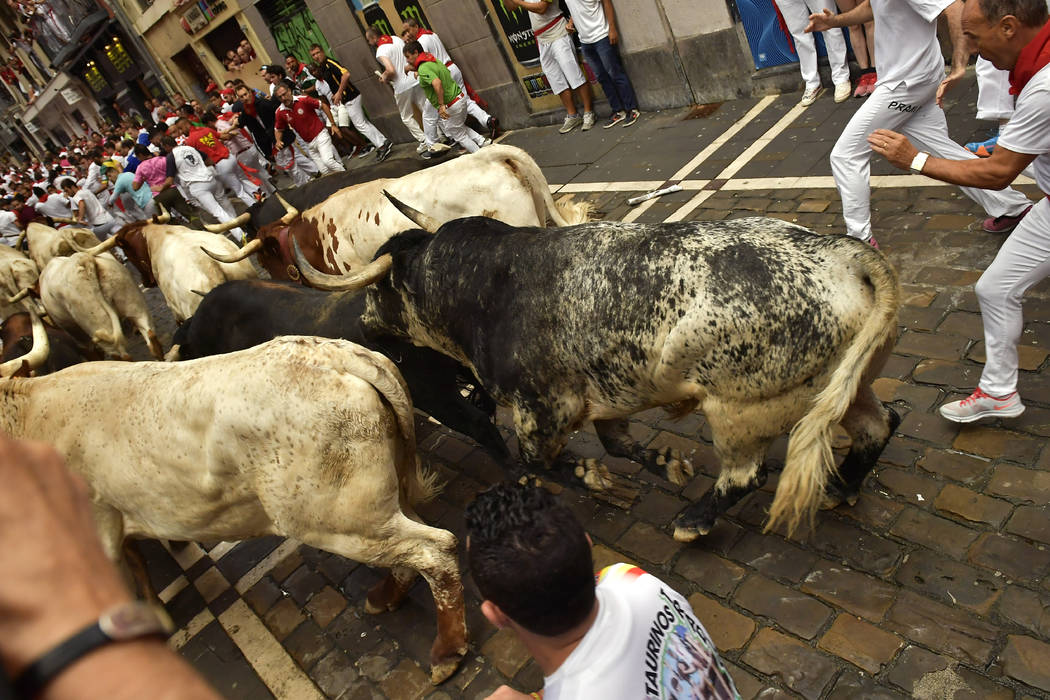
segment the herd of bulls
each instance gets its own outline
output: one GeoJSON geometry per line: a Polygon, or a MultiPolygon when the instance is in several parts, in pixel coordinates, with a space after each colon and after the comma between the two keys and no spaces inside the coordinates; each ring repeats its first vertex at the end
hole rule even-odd
{"type": "Polygon", "coordinates": [[[437,167],[324,193],[324,202],[274,200],[275,213],[254,212],[255,239],[239,251],[223,237],[160,223],[132,223],[102,245],[88,232],[32,224],[27,234],[31,260],[12,250],[0,257],[0,287],[12,307],[4,310],[0,430],[54,444],[91,487],[100,534],[109,555],[121,561],[125,537],[215,541],[279,534],[392,571],[368,596],[369,611],[389,610],[403,599],[418,571],[431,586],[439,618],[430,676],[436,684],[451,675],[468,648],[455,536],[422,523],[413,508],[435,490],[416,458],[412,405],[481,444],[516,477],[531,474],[578,483],[630,503],[631,487],[596,461],[575,458],[562,450],[573,430],[590,420],[608,453],[632,459],[678,485],[693,477],[693,466],[675,451],[644,448],[629,436],[628,416],[656,406],[682,414],[700,407],[707,418],[722,471],[714,487],[674,521],[675,538],[688,541],[708,532],[719,515],[764,481],[763,456],[776,436],[792,434],[767,526],[793,530],[812,521],[817,508],[854,500],[899,421],[870,390],[896,340],[899,293],[896,275],[881,253],[849,236],[822,236],[773,218],[651,225],[586,221],[586,207],[555,204],[536,163],[519,149],[500,145],[437,167]],[[104,250],[119,245],[147,285],[158,285],[179,325],[165,362],[86,362],[55,372],[82,359],[127,358],[121,319],[130,320],[159,360],[162,353],[141,292],[126,268],[104,250]],[[496,403],[512,409],[520,456],[513,460],[492,420],[496,403]],[[836,469],[830,432],[839,423],[849,432],[852,447],[836,469]],[[260,280],[247,257],[254,254],[272,279],[260,280]],[[44,311],[59,328],[46,329],[37,318],[44,311]]]}

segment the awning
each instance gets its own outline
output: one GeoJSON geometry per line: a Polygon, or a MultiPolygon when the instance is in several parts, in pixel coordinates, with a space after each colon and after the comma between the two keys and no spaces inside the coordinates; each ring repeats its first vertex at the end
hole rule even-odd
{"type": "Polygon", "coordinates": [[[37,97],[33,104],[28,106],[22,114],[21,118],[24,124],[34,120],[49,104],[56,96],[64,100],[60,91],[71,85],[71,80],[68,74],[64,72],[58,72],[37,97]]]}

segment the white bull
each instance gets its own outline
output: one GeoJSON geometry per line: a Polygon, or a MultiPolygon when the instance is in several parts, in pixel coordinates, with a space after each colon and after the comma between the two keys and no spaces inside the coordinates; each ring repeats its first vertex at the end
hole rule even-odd
{"type": "Polygon", "coordinates": [[[0,318],[6,318],[19,311],[34,311],[42,315],[43,309],[35,299],[29,298],[22,291],[36,286],[40,271],[34,262],[18,250],[6,245],[0,245],[0,318]]]}
{"type": "Polygon", "coordinates": [[[87,253],[75,253],[69,256],[53,258],[42,271],[39,278],[41,300],[45,309],[56,325],[76,336],[87,339],[109,357],[130,360],[121,323],[122,318],[131,321],[145,341],[152,356],[160,360],[163,355],[144,296],[126,268],[109,255],[93,256],[87,253]]]}
{"type": "Polygon", "coordinates": [[[164,223],[137,222],[125,226],[109,240],[87,252],[99,252],[115,245],[120,245],[128,259],[138,270],[146,287],[158,286],[176,321],[180,323],[193,316],[204,295],[218,285],[231,280],[257,279],[258,275],[250,261],[242,260],[232,263],[218,262],[204,253],[203,247],[228,255],[235,255],[238,247],[223,236],[164,223]]]}
{"type": "MultiPolygon", "coordinates": [[[[108,554],[119,562],[126,536],[195,541],[236,540],[274,534],[292,537],[318,548],[369,564],[392,567],[391,575],[369,593],[366,609],[376,612],[396,606],[404,597],[418,570],[430,584],[437,609],[438,633],[432,648],[432,681],[439,682],[449,677],[466,651],[466,630],[455,535],[423,524],[412,508],[434,492],[432,481],[421,472],[415,450],[413,410],[405,385],[390,359],[343,340],[286,336],[243,351],[179,363],[89,363],[36,379],[10,379],[0,384],[3,406],[0,428],[16,437],[43,440],[53,445],[89,484],[101,540],[108,554]]],[[[22,365],[17,360],[0,367],[5,376],[22,365]]]]}
{"type": "Polygon", "coordinates": [[[65,227],[59,230],[38,222],[32,222],[27,225],[25,234],[29,249],[29,256],[36,264],[39,270],[43,270],[53,257],[67,256],[81,249],[90,247],[98,244],[99,240],[90,229],[75,227],[65,227]]]}
{"type": "MultiPolygon", "coordinates": [[[[592,207],[586,203],[556,203],[551,196],[548,184],[537,164],[524,150],[511,146],[491,146],[469,155],[393,179],[379,179],[347,187],[300,214],[293,209],[281,220],[262,227],[253,241],[243,248],[237,257],[220,256],[215,259],[235,261],[258,251],[260,263],[274,279],[299,279],[291,250],[291,239],[296,240],[308,261],[317,269],[334,274],[341,274],[368,265],[379,247],[394,235],[414,225],[383,196],[384,189],[403,201],[422,202],[417,207],[431,217],[435,226],[461,217],[486,216],[514,226],[545,226],[548,221],[559,227],[585,222],[592,207]]],[[[222,227],[208,226],[214,232],[222,227]]]]}

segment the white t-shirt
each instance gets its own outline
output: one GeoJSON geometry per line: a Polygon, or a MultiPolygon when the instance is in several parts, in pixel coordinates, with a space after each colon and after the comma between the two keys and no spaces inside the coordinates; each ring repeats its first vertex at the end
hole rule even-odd
{"type": "Polygon", "coordinates": [[[50,193],[45,200],[38,202],[35,206],[36,210],[39,214],[53,218],[70,218],[72,214],[69,200],[65,196],[55,193],[50,193]]]}
{"type": "Polygon", "coordinates": [[[1032,164],[1038,186],[1044,192],[1050,192],[1050,64],[1039,70],[1028,82],[1017,97],[1014,112],[1007,124],[1001,127],[998,145],[1011,151],[1037,156],[1032,164]]]}
{"type": "Polygon", "coordinates": [[[196,149],[186,146],[176,146],[171,153],[175,162],[177,177],[182,183],[203,182],[210,181],[215,177],[212,169],[206,165],[202,156],[196,149]]]}
{"type": "Polygon", "coordinates": [[[425,52],[429,53],[435,57],[438,61],[444,64],[448,64],[451,60],[451,58],[437,34],[432,33],[424,33],[419,35],[418,40],[425,52]]]}
{"type": "Polygon", "coordinates": [[[400,38],[393,36],[391,44],[383,44],[376,47],[377,58],[386,58],[393,65],[395,73],[392,83],[395,94],[410,90],[418,84],[417,80],[407,75],[405,69],[407,63],[403,53],[404,43],[400,38]]]}
{"type": "Polygon", "coordinates": [[[878,77],[877,85],[886,85],[892,89],[902,83],[913,85],[943,80],[945,73],[944,59],[936,34],[937,18],[954,0],[870,0],[875,20],[875,52],[878,77]]]}
{"type": "Polygon", "coordinates": [[[85,205],[84,216],[84,221],[91,226],[96,226],[112,222],[112,215],[104,209],[95,194],[87,189],[81,189],[72,198],[72,206],[75,211],[79,211],[79,205],[82,201],[85,205]]]}
{"type": "Polygon", "coordinates": [[[566,23],[556,0],[544,0],[547,4],[547,9],[542,13],[529,12],[531,27],[534,33],[541,32],[535,36],[538,42],[549,43],[567,34],[566,23]]]}
{"type": "Polygon", "coordinates": [[[629,564],[616,564],[600,571],[596,592],[599,608],[594,624],[563,664],[551,676],[545,677],[544,700],[576,700],[580,699],[625,700],[684,698],[699,700],[739,698],[731,678],[721,661],[709,636],[695,616],[686,600],[657,578],[629,564]]]}
{"type": "Polygon", "coordinates": [[[21,232],[16,223],[17,217],[15,213],[7,210],[0,210],[0,241],[9,246],[13,246],[21,232]]]}
{"type": "Polygon", "coordinates": [[[565,0],[567,8],[571,15],[581,43],[592,44],[608,36],[609,30],[609,25],[605,15],[601,0],[565,0]]]}

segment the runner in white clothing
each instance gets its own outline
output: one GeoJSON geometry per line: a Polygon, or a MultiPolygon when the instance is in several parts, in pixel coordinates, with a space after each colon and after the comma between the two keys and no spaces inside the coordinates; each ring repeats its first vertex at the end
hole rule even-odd
{"type": "MultiPolygon", "coordinates": [[[[945,182],[994,190],[1009,184],[1031,163],[1040,189],[1050,193],[1050,25],[1045,0],[969,0],[966,4],[961,24],[967,38],[997,69],[1010,70],[1011,92],[1017,95],[1014,115],[1002,131],[993,155],[984,159],[941,159],[917,150],[904,135],[887,130],[875,130],[869,138],[870,147],[898,167],[911,169],[945,182]]],[[[1027,289],[1050,274],[1050,201],[1043,196],[1013,230],[975,286],[984,325],[986,361],[977,389],[968,398],[941,405],[940,414],[951,421],[966,423],[987,417],[1000,418],[1019,416],[1025,409],[1017,392],[1018,366],[1017,344],[1021,335],[1023,322],[1021,300],[1027,289]]]]}
{"type": "MultiPolygon", "coordinates": [[[[189,199],[221,223],[232,220],[236,215],[226,195],[225,191],[216,178],[214,170],[206,165],[203,156],[193,147],[174,145],[174,140],[169,136],[165,136],[162,142],[169,151],[167,158],[168,176],[174,175],[184,188],[189,199]]],[[[230,231],[241,242],[244,237],[244,231],[238,227],[230,231]]]]}
{"type": "MultiPolygon", "coordinates": [[[[618,564],[602,569],[595,583],[590,539],[572,513],[543,488],[504,482],[482,493],[466,508],[467,550],[470,570],[482,596],[482,613],[495,627],[511,629],[536,660],[544,675],[543,700],[637,700],[643,698],[688,698],[698,700],[732,700],[740,697],[711,639],[685,599],[665,583],[630,564],[618,564]]],[[[531,697],[503,685],[489,699],[526,699],[531,697]]]]}
{"type": "Polygon", "coordinates": [[[489,130],[489,138],[495,138],[498,131],[498,120],[489,114],[471,98],[466,86],[462,71],[449,54],[439,36],[431,30],[423,28],[416,19],[409,17],[404,22],[402,33],[402,39],[407,43],[412,40],[418,40],[425,51],[431,54],[446,66],[454,80],[461,90],[466,103],[468,116],[472,117],[481,125],[489,130]]]}
{"type": "Polygon", "coordinates": [[[402,121],[413,137],[420,145],[418,150],[422,152],[430,149],[435,141],[426,135],[414,118],[413,106],[419,109],[421,116],[426,109],[426,100],[422,90],[415,79],[407,75],[405,69],[407,64],[403,54],[404,43],[400,38],[386,35],[373,26],[366,29],[366,39],[376,52],[376,57],[385,69],[379,76],[380,82],[392,84],[394,96],[402,121]]]}
{"type": "MultiPolygon", "coordinates": [[[[961,159],[977,157],[949,138],[945,117],[940,105],[944,93],[964,76],[968,55],[960,27],[962,4],[959,0],[866,0],[849,12],[833,15],[827,12],[811,15],[807,31],[821,31],[864,23],[874,18],[878,81],[873,92],[848,123],[831,152],[831,167],[842,201],[843,216],[847,233],[877,246],[871,230],[869,177],[871,152],[867,142],[868,135],[878,128],[896,129],[906,133],[938,157],[961,159]],[[948,19],[954,49],[951,73],[944,77],[944,61],[936,35],[937,18],[943,14],[948,19]]],[[[985,231],[1009,232],[1031,204],[1024,195],[1010,188],[994,191],[963,187],[963,192],[980,204],[991,217],[984,222],[985,231]]]]}

